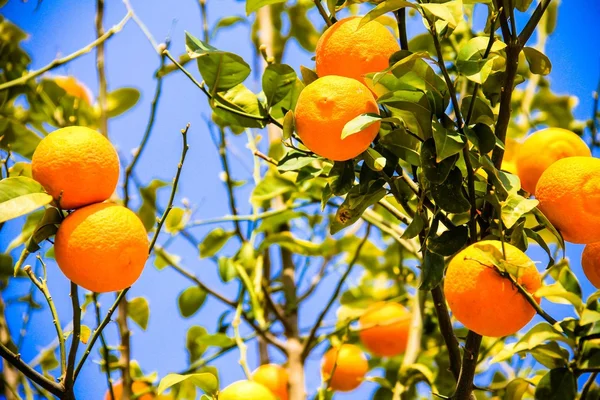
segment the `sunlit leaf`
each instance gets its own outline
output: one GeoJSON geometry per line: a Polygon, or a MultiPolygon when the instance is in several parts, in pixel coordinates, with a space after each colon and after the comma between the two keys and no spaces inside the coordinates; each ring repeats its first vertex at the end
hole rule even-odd
{"type": "Polygon", "coordinates": [[[7,178],[0,181],[0,223],[13,219],[31,212],[50,203],[54,199],[50,195],[46,193],[42,186],[37,182],[30,178],[19,176],[21,177],[7,178]]]}

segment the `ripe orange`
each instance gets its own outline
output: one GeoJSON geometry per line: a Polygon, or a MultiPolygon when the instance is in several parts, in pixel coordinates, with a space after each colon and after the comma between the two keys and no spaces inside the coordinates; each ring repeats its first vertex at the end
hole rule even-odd
{"type": "Polygon", "coordinates": [[[322,376],[324,381],[330,380],[329,387],[335,391],[352,391],[360,385],[369,368],[367,360],[364,354],[358,346],[351,344],[344,344],[339,347],[333,347],[324,354],[321,367],[322,376]],[[331,375],[333,370],[333,376],[331,375]]]}
{"type": "Polygon", "coordinates": [[[375,355],[383,357],[385,356],[390,357],[401,354],[406,350],[407,343],[410,326],[410,314],[402,305],[392,302],[380,302],[370,305],[359,320],[360,327],[359,336],[361,341],[368,350],[375,355]]]}
{"type": "MultiPolygon", "coordinates": [[[[535,315],[534,309],[512,283],[498,272],[494,266],[502,258],[502,245],[500,241],[489,240],[476,243],[463,250],[452,259],[448,266],[444,282],[444,291],[450,308],[455,318],[469,329],[481,335],[495,337],[499,337],[514,334],[526,325],[535,315]]],[[[505,242],[507,270],[519,284],[532,294],[541,286],[541,278],[532,260],[519,249],[505,242]]]]}
{"type": "MultiPolygon", "coordinates": [[[[155,396],[152,392],[146,393],[150,388],[150,386],[148,383],[141,381],[132,381],[132,391],[134,395],[145,393],[136,399],[141,400],[155,400],[155,396]]],[[[115,400],[120,400],[123,392],[123,385],[121,381],[113,385],[113,392],[115,400]]],[[[107,390],[103,400],[112,400],[111,398],[110,391],[107,390]]]]}
{"type": "Polygon", "coordinates": [[[316,52],[316,71],[318,76],[337,75],[356,79],[364,83],[364,75],[368,73],[379,72],[389,67],[389,57],[400,49],[398,42],[385,26],[377,21],[371,21],[359,28],[359,24],[362,17],[356,16],[340,20],[326,30],[317,43],[316,52]]]}
{"type": "Polygon", "coordinates": [[[588,279],[596,288],[600,289],[600,241],[595,243],[589,244],[586,245],[582,254],[582,267],[585,274],[588,279]]]}
{"type": "Polygon", "coordinates": [[[261,384],[253,381],[243,380],[235,382],[228,386],[219,393],[218,398],[220,400],[277,400],[270,390],[261,384]]]}
{"type": "Polygon", "coordinates": [[[379,114],[377,103],[368,88],[356,80],[338,76],[328,76],[318,79],[309,85],[300,93],[295,110],[295,129],[306,147],[318,155],[337,161],[342,161],[354,158],[366,150],[378,134],[380,123],[376,122],[363,130],[349,136],[342,140],[341,135],[345,124],[363,113],[374,113],[379,114]]]}
{"type": "Polygon", "coordinates": [[[56,76],[52,78],[56,84],[61,88],[69,95],[80,99],[84,101],[90,105],[92,101],[92,96],[90,90],[84,84],[80,82],[72,76],[56,76]]]}
{"type": "Polygon", "coordinates": [[[565,240],[575,243],[588,244],[600,241],[600,159],[589,157],[569,157],[555,162],[543,173],[537,185],[535,194],[540,203],[539,207],[546,216],[562,234],[565,240]]]}
{"type": "Polygon", "coordinates": [[[587,145],[579,136],[572,132],[561,128],[548,128],[536,132],[528,137],[520,147],[516,162],[517,173],[521,181],[521,185],[523,189],[531,193],[535,192],[536,185],[543,172],[552,164],[556,161],[563,158],[577,156],[591,157],[591,152],[587,145]]]}
{"type": "Polygon", "coordinates": [[[139,278],[148,257],[148,240],[146,230],[137,215],[127,208],[109,203],[99,203],[79,209],[70,214],[61,224],[56,235],[55,244],[55,255],[57,263],[62,271],[70,280],[86,289],[96,292],[107,292],[121,290],[130,286],[139,278]]]}
{"type": "Polygon", "coordinates": [[[280,400],[288,400],[288,374],[285,368],[279,365],[273,364],[265,364],[267,365],[262,365],[256,369],[252,376],[252,380],[261,384],[267,388],[280,400]]]}
{"type": "Polygon", "coordinates": [[[62,193],[59,205],[64,209],[72,209],[103,201],[109,198],[115,189],[119,178],[119,162],[117,154],[109,140],[99,133],[86,127],[73,126],[56,130],[44,138],[39,144],[32,157],[32,175],[56,201],[62,193]]]}
{"type": "Polygon", "coordinates": [[[517,171],[516,160],[518,155],[520,144],[517,140],[507,137],[504,144],[505,150],[501,169],[517,176],[517,171]]]}

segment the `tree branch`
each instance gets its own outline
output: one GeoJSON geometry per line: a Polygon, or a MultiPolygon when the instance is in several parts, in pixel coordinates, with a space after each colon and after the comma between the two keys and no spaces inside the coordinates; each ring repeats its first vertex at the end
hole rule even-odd
{"type": "MultiPolygon", "coordinates": [[[[234,217],[238,217],[238,213],[235,199],[233,183],[231,176],[227,154],[227,147],[226,143],[225,132],[223,128],[219,128],[220,140],[218,147],[218,151],[221,159],[222,167],[225,174],[225,182],[226,184],[229,202],[229,206],[231,213],[234,217]]],[[[233,221],[235,233],[242,243],[246,241],[241,229],[239,221],[234,219],[233,221]]]]}
{"type": "Polygon", "coordinates": [[[19,357],[21,356],[15,354],[7,348],[4,344],[0,342],[0,356],[20,371],[28,378],[44,389],[49,391],[51,393],[60,398],[64,392],[63,386],[57,383],[52,381],[32,368],[19,357]]]}
{"type": "Polygon", "coordinates": [[[454,333],[444,294],[440,286],[438,286],[431,291],[441,333],[448,351],[449,358],[450,370],[458,383],[462,364],[460,350],[458,341],[454,333]]]}
{"type": "Polygon", "coordinates": [[[68,358],[67,368],[65,378],[64,384],[66,392],[72,392],[74,383],[74,371],[77,352],[80,340],[81,324],[81,310],[78,295],[78,287],[75,283],[71,282],[70,287],[70,296],[72,301],[73,319],[73,325],[72,340],[68,358]]]}
{"type": "MultiPolygon", "coordinates": [[[[101,343],[102,351],[102,357],[104,361],[104,364],[107,381],[107,386],[110,400],[116,400],[112,383],[111,376],[111,372],[109,358],[110,353],[105,338],[101,329],[99,335],[101,343]]],[[[98,301],[98,293],[92,293],[96,319],[97,329],[101,325],[100,312],[100,305],[98,301]]]]}
{"type": "Polygon", "coordinates": [[[340,279],[329,300],[319,315],[305,341],[302,350],[302,359],[306,359],[311,349],[311,345],[322,322],[339,295],[346,280],[358,260],[361,251],[368,239],[372,225],[368,224],[366,230],[364,237],[358,245],[354,254],[346,270],[340,279]]]}
{"type": "MultiPolygon", "coordinates": [[[[100,112],[100,131],[104,136],[108,136],[107,98],[107,85],[105,69],[105,62],[104,58],[105,52],[104,42],[102,41],[96,46],[96,65],[97,69],[99,86],[98,101],[100,112]]],[[[103,21],[104,17],[104,0],[96,0],[96,19],[95,23],[97,35],[98,38],[102,37],[104,33],[103,21]]]]}
{"type": "Polygon", "coordinates": [[[519,33],[518,37],[518,41],[521,47],[525,46],[535,30],[535,29],[552,0],[541,0],[531,16],[523,30],[519,33]]]}
{"type": "Polygon", "coordinates": [[[403,50],[409,50],[408,44],[406,24],[406,8],[404,7],[397,10],[393,12],[396,18],[398,26],[400,48],[403,50]]]}
{"type": "Polygon", "coordinates": [[[321,0],[313,0],[315,5],[317,8],[320,14],[327,25],[328,27],[333,25],[333,23],[327,13],[321,2],[321,0]]]}
{"type": "Polygon", "coordinates": [[[475,374],[475,371],[477,364],[479,348],[482,340],[482,337],[472,331],[469,331],[466,342],[464,352],[461,373],[458,382],[456,391],[453,398],[457,400],[465,400],[472,399],[473,382],[475,374]]]}
{"type": "Polygon", "coordinates": [[[66,352],[64,335],[54,302],[47,286],[46,277],[46,266],[42,259],[38,255],[38,259],[42,265],[44,275],[41,281],[33,274],[32,267],[28,265],[24,267],[24,270],[33,283],[41,292],[44,296],[49,307],[53,320],[59,345],[60,351],[59,350],[60,355],[61,375],[64,376],[66,369],[66,352]]]}
{"type": "Polygon", "coordinates": [[[31,71],[19,78],[0,84],[0,91],[16,86],[20,86],[50,70],[67,63],[89,52],[104,42],[112,36],[122,30],[127,21],[131,18],[131,14],[127,13],[123,19],[118,24],[114,26],[101,36],[86,46],[62,58],[56,59],[47,65],[37,70],[31,71]]]}

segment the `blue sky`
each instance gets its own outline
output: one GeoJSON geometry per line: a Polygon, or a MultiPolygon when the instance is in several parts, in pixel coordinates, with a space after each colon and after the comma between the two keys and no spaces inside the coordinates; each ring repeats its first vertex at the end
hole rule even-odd
{"type": "MultiPolygon", "coordinates": [[[[220,162],[204,120],[210,113],[205,96],[181,74],[175,73],[166,79],[152,139],[137,168],[138,175],[144,183],[155,177],[169,181],[174,174],[180,152],[180,129],[190,122],[189,138],[191,147],[183,172],[177,204],[185,197],[198,207],[195,217],[201,219],[229,214],[224,186],[219,178],[220,162]]],[[[129,297],[146,296],[150,302],[151,312],[149,327],[145,332],[132,324],[133,355],[147,372],[157,371],[160,377],[186,367],[185,335],[188,327],[195,324],[214,332],[223,307],[210,298],[200,312],[187,321],[178,316],[176,298],[190,283],[169,270],[157,271],[149,262],[143,275],[129,293],[129,297]]],[[[556,93],[578,96],[579,104],[575,111],[577,119],[589,118],[592,106],[591,96],[600,76],[600,57],[594,44],[599,32],[597,19],[600,15],[600,3],[581,0],[562,1],[557,30],[547,43],[547,53],[554,65],[549,79],[556,93]]],[[[94,40],[95,1],[45,0],[36,12],[34,0],[25,3],[11,0],[2,10],[3,15],[31,34],[24,46],[33,56],[33,69],[45,65],[56,57],[76,50],[94,40]]],[[[132,111],[111,121],[109,127],[110,137],[126,158],[130,159],[130,149],[138,145],[147,121],[154,87],[153,73],[158,64],[158,57],[136,25],[130,22],[120,34],[109,40],[106,52],[107,75],[109,79],[109,90],[130,86],[142,90],[141,100],[132,111]]],[[[197,1],[131,0],[134,7],[159,42],[172,29],[172,54],[184,52],[184,29],[201,37],[201,21],[197,1]]],[[[184,242],[178,242],[171,248],[183,257],[182,263],[201,277],[204,282],[232,298],[238,292],[234,284],[224,285],[220,282],[213,261],[199,259],[195,250],[184,242]]],[[[34,314],[21,356],[29,362],[43,346],[53,340],[55,333],[48,312],[39,312],[34,314]]],[[[242,55],[249,63],[252,59],[248,25],[239,25],[221,32],[212,45],[242,55]]],[[[95,362],[87,362],[75,388],[80,399],[101,400],[106,386],[95,362]]],[[[64,326],[70,321],[71,315],[67,281],[54,264],[49,262],[49,284],[64,326]]],[[[58,69],[53,73],[74,75],[97,93],[94,52],[58,69]]],[[[251,158],[243,136],[230,139],[234,179],[251,179],[251,158]]],[[[208,0],[209,21],[211,25],[225,15],[244,15],[244,2],[229,0],[208,0]]],[[[336,278],[335,273],[322,286],[301,314],[301,325],[306,328],[315,317],[315,309],[327,299],[336,278]]],[[[237,363],[237,353],[233,352],[213,363],[220,369],[222,386],[244,377],[237,363]]],[[[292,40],[284,60],[298,71],[300,65],[312,66],[311,55],[303,51],[292,40]]],[[[321,382],[318,369],[320,354],[314,354],[307,363],[307,388],[312,394],[321,382]]],[[[107,1],[105,27],[110,27],[124,16],[125,8],[119,0],[107,1]]],[[[17,334],[23,310],[21,306],[11,306],[7,311],[13,334],[17,334]]],[[[569,245],[567,253],[577,276],[582,276],[579,262],[582,246],[569,245]]],[[[2,230],[0,250],[17,234],[21,221],[15,221],[2,230]]],[[[335,397],[339,399],[363,398],[377,388],[375,383],[365,383],[356,392],[335,397]]],[[[14,282],[4,294],[9,299],[27,291],[28,281],[14,282]]],[[[239,209],[243,212],[249,211],[249,186],[237,190],[239,209]]],[[[117,344],[116,324],[110,324],[106,331],[109,343],[117,344]]],[[[566,316],[565,307],[549,306],[549,311],[556,317],[566,316]]],[[[409,23],[409,37],[422,30],[421,21],[409,23]]],[[[255,348],[251,345],[248,358],[252,369],[257,365],[255,348]]],[[[546,263],[545,254],[535,247],[531,252],[532,257],[546,263]]],[[[113,302],[113,295],[102,295],[102,302],[106,309],[113,302]]],[[[585,295],[592,292],[592,286],[581,279],[585,295]]],[[[196,236],[202,238],[210,228],[197,228],[196,236]]],[[[247,82],[250,89],[259,90],[258,82],[247,82]]],[[[322,24],[316,13],[310,16],[321,28],[322,24]]],[[[332,312],[325,320],[332,321],[335,316],[332,312]]],[[[91,359],[98,360],[98,353],[93,352],[91,359]]],[[[167,192],[160,197],[164,205],[167,192]]],[[[88,315],[87,325],[94,325],[88,315]]],[[[189,68],[196,74],[193,64],[189,68]]]]}

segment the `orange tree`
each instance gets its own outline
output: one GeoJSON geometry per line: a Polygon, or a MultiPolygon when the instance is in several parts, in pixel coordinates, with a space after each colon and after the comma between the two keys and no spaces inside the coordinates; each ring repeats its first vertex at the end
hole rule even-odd
{"type": "MultiPolygon", "coordinates": [[[[600,345],[599,291],[585,300],[568,260],[559,258],[567,240],[591,245],[585,253],[585,272],[597,284],[597,245],[600,235],[597,162],[576,138],[557,151],[556,140],[540,140],[525,153],[516,155],[525,134],[546,127],[569,129],[563,135],[591,133],[592,146],[597,145],[597,110],[587,125],[574,119],[569,98],[554,95],[546,78],[552,64],[542,51],[556,24],[557,2],[528,0],[374,1],[246,0],[246,11],[253,24],[253,42],[263,65],[257,70],[263,90],[255,94],[243,84],[252,72],[249,64],[237,55],[211,46],[205,0],[199,0],[205,32],[185,34],[186,53],[176,57],[169,52],[170,40],[159,45],[128,3],[125,19],[106,32],[102,25],[104,1],[97,1],[97,41],[38,70],[28,70],[30,57],[19,45],[25,34],[7,20],[0,21],[0,143],[4,152],[0,185],[0,223],[26,215],[22,233],[1,256],[2,288],[19,278],[30,278],[32,290],[42,291],[56,328],[57,342],[44,349],[36,366],[22,360],[5,324],[0,324],[0,354],[3,359],[3,392],[8,399],[37,396],[73,399],[79,371],[96,345],[100,345],[101,368],[107,379],[107,399],[156,398],[187,399],[307,399],[303,368],[309,355],[323,356],[322,385],[313,397],[324,400],[369,380],[380,386],[373,399],[419,398],[591,399],[599,397],[600,345]],[[48,289],[44,258],[54,258],[54,247],[43,244],[58,234],[57,262],[67,276],[83,266],[89,244],[96,241],[85,212],[61,206],[62,195],[78,185],[58,168],[58,188],[37,177],[29,162],[42,138],[58,127],[89,127],[107,135],[107,120],[128,110],[140,97],[136,90],[125,88],[107,93],[103,59],[105,41],[132,20],[142,29],[158,54],[156,86],[148,123],[140,144],[128,162],[123,158],[121,188],[109,200],[134,210],[149,234],[149,255],[157,269],[173,269],[192,283],[177,299],[182,317],[195,315],[209,295],[231,310],[233,318],[223,316],[218,333],[194,325],[187,333],[188,366],[158,379],[132,359],[128,320],[145,328],[150,310],[146,298],[127,298],[129,279],[118,288],[116,301],[103,316],[97,299],[105,287],[93,275],[102,273],[103,263],[94,263],[79,282],[86,291],[82,305],[78,285],[71,282],[73,320],[66,335],[48,289]],[[136,166],[152,133],[164,76],[181,72],[206,96],[213,113],[209,126],[216,138],[232,215],[208,221],[192,221],[189,201],[184,208],[173,207],[187,149],[187,127],[182,130],[182,151],[167,205],[157,204],[156,192],[164,183],[155,180],[144,186],[136,177],[136,166]],[[229,166],[227,136],[245,134],[254,161],[251,215],[239,215],[229,166]],[[222,281],[239,283],[237,297],[227,298],[182,265],[178,256],[168,249],[174,236],[199,246],[200,256],[215,258],[222,281]],[[96,103],[74,78],[42,76],[95,48],[100,87],[96,103]],[[306,302],[336,267],[342,274],[306,332],[297,322],[306,302]],[[211,361],[236,348],[247,379],[223,388],[211,361]],[[316,55],[316,68],[280,63],[290,38],[316,55]],[[570,304],[574,316],[557,321],[544,308],[548,301],[570,304]],[[117,346],[107,343],[102,332],[115,313],[121,338],[117,346]],[[546,266],[537,265],[522,252],[538,244],[551,260],[546,266]],[[252,373],[245,354],[255,342],[264,368],[252,373]],[[410,18],[422,21],[426,31],[409,39],[405,25],[410,18]],[[305,14],[315,7],[327,28],[323,37],[305,14]],[[474,8],[488,10],[483,32],[473,29],[474,8]],[[199,241],[192,232],[193,226],[221,224],[199,241]],[[500,366],[482,387],[473,380],[494,365],[500,366]],[[270,347],[285,356],[283,365],[268,365],[270,347]],[[81,325],[82,317],[93,305],[96,327],[81,325]],[[87,229],[74,250],[69,244],[80,224],[87,229]],[[269,153],[260,152],[258,129],[265,129],[269,153]],[[35,252],[44,271],[35,271],[26,261],[35,252]],[[335,325],[324,324],[325,317],[338,305],[335,325]],[[536,367],[520,368],[519,358],[534,358],[536,367]],[[307,280],[307,265],[320,263],[319,272],[307,280]],[[537,312],[544,322],[522,330],[537,312]],[[347,277],[360,268],[360,279],[351,285],[347,277]],[[237,243],[232,255],[221,250],[228,242],[237,243]],[[134,205],[131,192],[138,189],[143,202],[134,205]],[[369,375],[373,368],[383,369],[383,376],[369,375]],[[520,13],[526,13],[525,24],[516,23],[520,13]],[[240,325],[254,332],[242,337],[240,325]],[[15,101],[24,94],[26,109],[15,101]],[[160,233],[163,228],[173,235],[165,239],[160,233]],[[543,164],[549,169],[531,174],[543,164]],[[360,12],[349,20],[340,16],[360,12]],[[188,66],[196,63],[199,75],[188,66]],[[529,44],[535,31],[537,44],[529,44]]],[[[91,246],[108,264],[128,251],[125,235],[108,236],[120,245],[101,255],[107,233],[102,231],[102,246],[91,246]]],[[[62,155],[59,147],[41,167],[53,168],[57,158],[84,165],[89,161],[62,155]]],[[[244,21],[237,16],[219,20],[212,31],[244,21]]],[[[84,143],[93,163],[97,148],[84,143]]]]}

